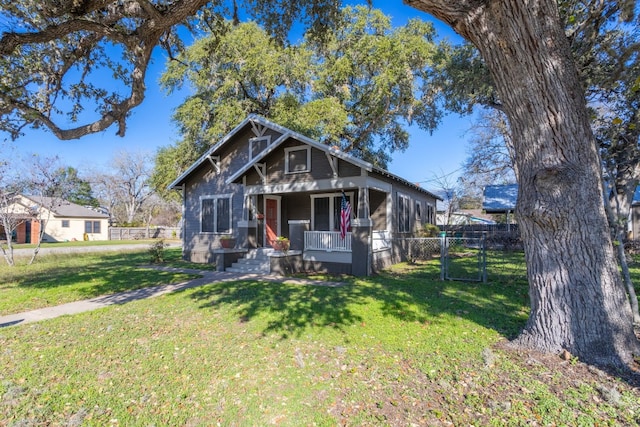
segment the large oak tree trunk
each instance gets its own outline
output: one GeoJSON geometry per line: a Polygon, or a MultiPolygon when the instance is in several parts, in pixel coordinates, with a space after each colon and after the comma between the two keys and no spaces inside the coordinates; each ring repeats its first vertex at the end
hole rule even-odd
{"type": "Polygon", "coordinates": [[[524,243],[530,291],[531,313],[524,330],[514,342],[518,345],[547,352],[559,352],[564,348],[584,361],[601,365],[619,365],[631,362],[633,353],[640,354],[640,346],[634,334],[630,306],[617,268],[604,209],[597,149],[590,127],[584,96],[554,0],[416,0],[409,3],[444,20],[479,49],[490,70],[509,119],[515,149],[519,195],[517,214],[524,243]]]}

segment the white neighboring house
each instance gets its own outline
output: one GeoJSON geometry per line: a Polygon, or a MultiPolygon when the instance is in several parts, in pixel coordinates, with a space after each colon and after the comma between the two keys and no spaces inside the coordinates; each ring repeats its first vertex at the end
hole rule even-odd
{"type": "Polygon", "coordinates": [[[100,211],[78,205],[62,199],[48,197],[20,195],[15,205],[10,210],[25,219],[18,228],[14,237],[17,243],[37,242],[38,234],[40,230],[40,223],[44,224],[43,242],[56,242],[78,240],[108,240],[109,215],[100,211]]]}

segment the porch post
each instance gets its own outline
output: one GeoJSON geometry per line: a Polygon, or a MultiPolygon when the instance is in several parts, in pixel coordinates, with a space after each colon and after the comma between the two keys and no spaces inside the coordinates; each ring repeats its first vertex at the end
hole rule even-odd
{"type": "Polygon", "coordinates": [[[368,276],[371,272],[371,264],[370,260],[371,254],[370,245],[372,225],[371,221],[369,219],[357,218],[352,221],[352,230],[351,234],[352,240],[352,274],[355,276],[368,276]]]}
{"type": "Polygon", "coordinates": [[[298,250],[302,251],[304,248],[304,233],[309,230],[310,224],[310,220],[288,220],[289,230],[290,250],[298,250]]]}
{"type": "Polygon", "coordinates": [[[358,201],[357,218],[352,221],[352,274],[355,276],[367,276],[371,274],[371,258],[372,254],[371,247],[371,241],[372,223],[370,219],[368,189],[367,187],[360,187],[358,190],[358,201]]]}

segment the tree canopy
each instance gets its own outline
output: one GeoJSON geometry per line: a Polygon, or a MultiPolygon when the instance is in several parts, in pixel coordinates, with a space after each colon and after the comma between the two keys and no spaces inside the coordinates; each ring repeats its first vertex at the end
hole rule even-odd
{"type": "Polygon", "coordinates": [[[435,103],[429,78],[436,50],[434,27],[419,19],[411,19],[405,26],[392,28],[390,18],[379,11],[360,6],[344,8],[322,41],[308,34],[301,43],[293,45],[282,44],[253,22],[238,24],[227,21],[224,33],[210,34],[197,41],[182,54],[170,62],[161,82],[169,92],[188,84],[195,90],[177,109],[174,119],[184,138],[174,147],[165,147],[159,152],[154,180],[157,189],[161,190],[202,153],[250,113],[257,113],[285,126],[385,168],[393,151],[405,149],[409,143],[408,124],[415,123],[423,129],[434,130],[442,114],[435,103]]]}
{"type": "Polygon", "coordinates": [[[304,0],[293,3],[261,0],[128,0],[28,1],[0,0],[0,17],[3,27],[0,43],[0,128],[17,138],[25,127],[46,127],[60,139],[73,139],[117,125],[117,135],[124,136],[126,129],[126,121],[132,109],[143,101],[145,94],[145,77],[154,48],[163,48],[171,58],[184,46],[178,33],[181,26],[196,32],[206,28],[215,32],[226,17],[237,17],[241,13],[260,18],[273,33],[283,36],[295,20],[301,20],[310,28],[319,29],[337,14],[339,3],[332,0],[304,0]]]}

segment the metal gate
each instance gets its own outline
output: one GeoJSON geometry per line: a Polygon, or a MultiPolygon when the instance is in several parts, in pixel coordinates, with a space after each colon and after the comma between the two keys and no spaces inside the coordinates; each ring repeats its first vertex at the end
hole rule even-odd
{"type": "Polygon", "coordinates": [[[440,280],[478,281],[487,282],[486,265],[486,252],[485,237],[474,238],[447,236],[433,238],[406,238],[398,240],[405,257],[411,262],[417,260],[427,260],[439,256],[440,260],[440,280]]]}
{"type": "Polygon", "coordinates": [[[484,237],[480,238],[454,237],[442,237],[443,243],[441,247],[441,279],[446,280],[475,281],[486,283],[487,279],[486,268],[486,258],[485,241],[484,237]]]}

